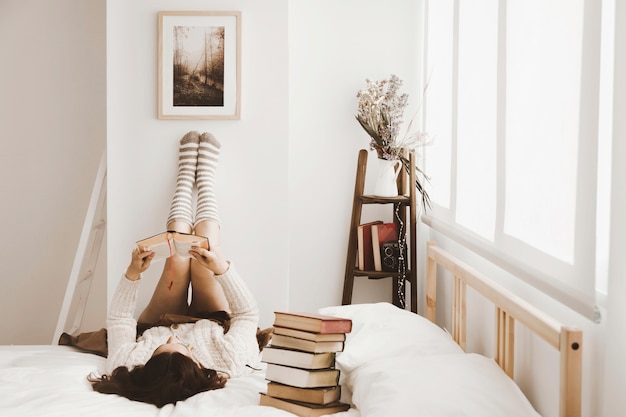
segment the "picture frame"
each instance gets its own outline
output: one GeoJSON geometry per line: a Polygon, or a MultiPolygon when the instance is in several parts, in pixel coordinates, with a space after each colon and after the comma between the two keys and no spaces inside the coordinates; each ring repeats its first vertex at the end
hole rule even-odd
{"type": "Polygon", "coordinates": [[[241,41],[241,11],[160,11],[158,15],[158,119],[240,119],[241,41]]]}

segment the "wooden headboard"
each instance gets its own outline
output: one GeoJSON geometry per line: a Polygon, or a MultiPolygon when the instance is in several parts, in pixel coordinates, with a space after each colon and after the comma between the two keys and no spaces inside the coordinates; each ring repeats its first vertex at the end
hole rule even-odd
{"type": "Polygon", "coordinates": [[[465,350],[466,338],[466,289],[468,285],[493,303],[496,307],[495,318],[495,361],[512,379],[514,375],[514,326],[516,321],[524,325],[560,352],[560,404],[559,411],[561,417],[580,417],[581,413],[582,335],[582,330],[564,325],[464,263],[432,242],[428,242],[427,250],[426,297],[426,316],[431,322],[436,322],[437,292],[437,270],[439,265],[453,275],[452,336],[462,349],[465,350]]]}

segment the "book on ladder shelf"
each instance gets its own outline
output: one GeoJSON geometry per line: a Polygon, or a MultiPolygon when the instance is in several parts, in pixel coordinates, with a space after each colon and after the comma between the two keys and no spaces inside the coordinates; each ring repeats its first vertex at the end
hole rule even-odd
{"type": "Polygon", "coordinates": [[[372,234],[375,226],[383,223],[382,221],[378,220],[372,222],[360,224],[357,229],[357,237],[358,269],[363,271],[374,270],[375,255],[373,251],[372,240],[372,234]]]}
{"type": "Polygon", "coordinates": [[[266,392],[260,393],[260,404],[285,410],[301,417],[314,417],[348,410],[351,406],[341,400],[340,370],[335,367],[336,354],[343,351],[346,334],[352,330],[352,320],[319,314],[275,312],[274,331],[270,345],[263,349],[261,360],[267,364],[266,373],[267,387],[266,392]]]}
{"type": "Polygon", "coordinates": [[[374,270],[377,271],[381,271],[385,270],[383,260],[385,259],[384,244],[398,242],[399,236],[398,227],[397,223],[385,223],[377,224],[372,226],[371,240],[373,256],[374,270]]]}

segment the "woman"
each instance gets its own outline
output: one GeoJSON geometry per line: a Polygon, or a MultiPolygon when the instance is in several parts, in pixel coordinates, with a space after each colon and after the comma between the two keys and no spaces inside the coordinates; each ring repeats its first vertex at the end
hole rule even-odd
{"type": "Polygon", "coordinates": [[[258,360],[259,346],[257,341],[258,309],[256,301],[232,264],[223,257],[219,248],[219,235],[220,223],[213,188],[214,173],[219,157],[220,145],[211,134],[190,132],[181,139],[176,191],[173,198],[167,223],[168,230],[206,236],[209,240],[210,250],[194,247],[187,256],[175,255],[167,259],[151,300],[136,321],[133,317],[142,274],[151,264],[154,252],[134,250],[130,264],[121,278],[113,298],[107,320],[108,349],[107,374],[90,380],[96,392],[120,394],[130,399],[154,404],[159,407],[185,399],[200,392],[224,387],[228,377],[236,377],[247,373],[258,360]],[[192,222],[192,200],[194,184],[198,187],[195,222],[192,222]],[[167,325],[174,316],[176,323],[167,325]],[[191,286],[190,303],[188,292],[191,286]]]}

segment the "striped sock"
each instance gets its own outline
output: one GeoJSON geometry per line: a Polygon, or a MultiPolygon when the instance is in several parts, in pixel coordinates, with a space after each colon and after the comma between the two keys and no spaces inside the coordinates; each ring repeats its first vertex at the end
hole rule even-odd
{"type": "Polygon", "coordinates": [[[195,180],[198,155],[199,132],[191,131],[184,136],[180,142],[178,168],[175,193],[172,199],[171,206],[167,222],[169,224],[174,221],[184,222],[191,226],[193,224],[192,209],[193,189],[195,180]]]}
{"type": "Polygon", "coordinates": [[[196,183],[198,191],[195,224],[206,220],[210,220],[218,224],[221,223],[219,217],[217,204],[214,189],[215,173],[219,159],[221,145],[213,135],[205,132],[200,135],[200,139],[198,151],[198,158],[196,176],[196,183]]]}

